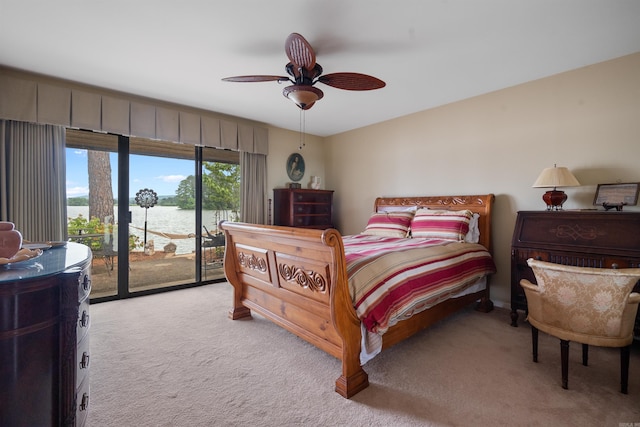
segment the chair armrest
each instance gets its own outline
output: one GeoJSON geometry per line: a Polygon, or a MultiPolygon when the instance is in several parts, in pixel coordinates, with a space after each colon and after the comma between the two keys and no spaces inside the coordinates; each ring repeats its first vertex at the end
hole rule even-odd
{"type": "Polygon", "coordinates": [[[544,317],[542,311],[542,295],[538,286],[526,279],[521,279],[520,284],[524,290],[527,303],[527,309],[528,313],[527,320],[533,319],[538,322],[544,322],[544,317]]]}
{"type": "Polygon", "coordinates": [[[539,289],[537,285],[533,284],[533,283],[526,279],[521,279],[520,284],[523,288],[533,292],[539,293],[539,289]]]}
{"type": "Polygon", "coordinates": [[[633,335],[634,326],[638,309],[638,304],[640,301],[640,294],[634,292],[629,295],[628,302],[623,311],[622,315],[621,330],[623,334],[633,335]]]}

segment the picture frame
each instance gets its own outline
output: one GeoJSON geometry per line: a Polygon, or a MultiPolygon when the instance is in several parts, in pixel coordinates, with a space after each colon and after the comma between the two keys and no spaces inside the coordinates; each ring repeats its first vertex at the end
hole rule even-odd
{"type": "Polygon", "coordinates": [[[292,153],[288,158],[286,164],[286,169],[288,177],[294,182],[300,181],[304,175],[305,171],[305,164],[304,159],[301,154],[297,153],[292,153]]]}
{"type": "Polygon", "coordinates": [[[636,182],[637,183],[624,183],[598,184],[593,203],[594,205],[603,206],[607,210],[614,208],[619,211],[626,205],[637,205],[640,188],[640,183],[636,182]]]}

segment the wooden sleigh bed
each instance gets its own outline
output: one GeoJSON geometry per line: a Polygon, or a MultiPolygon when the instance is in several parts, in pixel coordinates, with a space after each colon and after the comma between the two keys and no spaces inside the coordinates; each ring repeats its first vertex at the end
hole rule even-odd
{"type": "MultiPolygon", "coordinates": [[[[335,391],[345,398],[350,398],[368,386],[368,376],[362,367],[360,357],[362,337],[361,322],[356,312],[349,286],[343,236],[335,229],[322,230],[238,223],[221,222],[220,227],[225,233],[226,245],[224,263],[225,276],[234,288],[233,306],[229,312],[229,318],[236,319],[251,317],[251,309],[342,361],[342,372],[335,384],[335,391]]],[[[480,215],[477,222],[480,235],[478,243],[491,252],[491,212],[494,194],[485,195],[428,197],[384,197],[375,199],[374,211],[401,209],[412,206],[441,210],[469,210],[480,215]]],[[[442,301],[431,307],[393,325],[382,336],[382,349],[390,347],[455,312],[478,301],[476,309],[487,312],[494,308],[489,296],[488,278],[484,289],[442,301]]]]}

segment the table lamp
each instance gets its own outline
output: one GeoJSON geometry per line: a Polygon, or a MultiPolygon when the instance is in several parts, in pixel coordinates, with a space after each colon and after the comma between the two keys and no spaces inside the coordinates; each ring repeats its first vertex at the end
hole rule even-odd
{"type": "Polygon", "coordinates": [[[579,186],[580,184],[573,174],[565,167],[558,167],[555,165],[551,168],[546,168],[542,171],[532,187],[537,188],[554,188],[546,192],[542,197],[547,206],[547,210],[562,210],[562,206],[567,199],[567,195],[562,191],[557,189],[557,187],[562,187],[579,186]]]}

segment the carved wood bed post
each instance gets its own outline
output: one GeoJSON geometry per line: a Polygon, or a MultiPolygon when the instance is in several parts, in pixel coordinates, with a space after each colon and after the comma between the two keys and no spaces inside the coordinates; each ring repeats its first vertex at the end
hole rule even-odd
{"type": "Polygon", "coordinates": [[[224,266],[225,275],[234,289],[233,304],[232,308],[228,311],[228,317],[233,320],[244,318],[251,317],[251,311],[242,304],[243,284],[237,276],[238,270],[236,266],[237,259],[233,250],[229,250],[234,246],[230,244],[232,240],[231,234],[221,226],[225,221],[221,221],[219,224],[219,229],[223,230],[225,234],[225,250],[223,268],[224,266]]]}
{"type": "Polygon", "coordinates": [[[323,234],[323,240],[327,246],[331,247],[334,252],[335,268],[334,276],[331,281],[331,308],[333,323],[342,340],[342,375],[336,380],[335,391],[345,398],[349,398],[369,386],[368,375],[362,368],[360,362],[360,352],[361,334],[360,321],[353,306],[352,299],[348,291],[348,286],[336,286],[337,283],[348,283],[343,242],[339,233],[333,229],[327,229],[323,234]]]}

